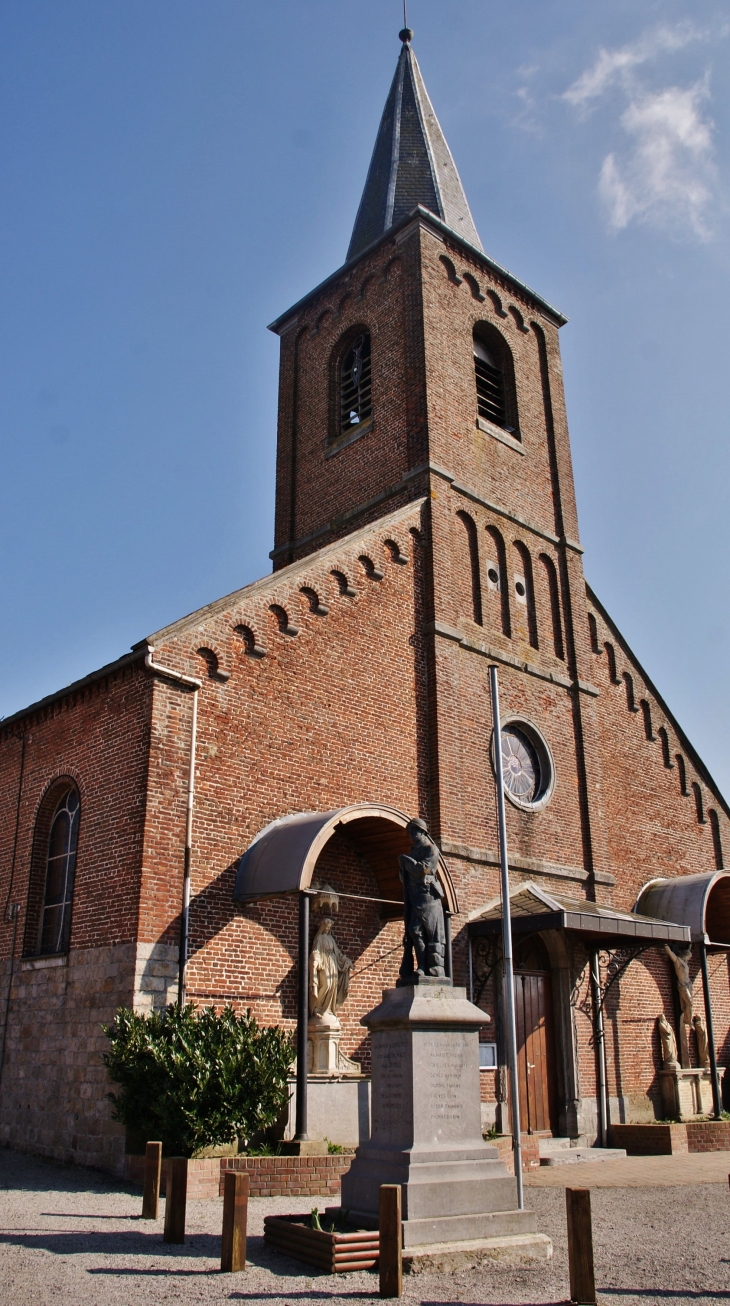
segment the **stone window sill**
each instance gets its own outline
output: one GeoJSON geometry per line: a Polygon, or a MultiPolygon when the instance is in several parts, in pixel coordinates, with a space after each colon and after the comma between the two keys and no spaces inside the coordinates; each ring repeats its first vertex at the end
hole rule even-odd
{"type": "Polygon", "coordinates": [[[353,428],[347,433],[339,437],[329,445],[324,456],[329,458],[335,455],[345,448],[350,446],[362,437],[371,431],[373,427],[373,417],[353,428]]]}
{"type": "Polygon", "coordinates": [[[525,451],[520,440],[515,438],[501,428],[478,416],[476,422],[478,429],[491,436],[515,451],[524,456],[525,451]]]}
{"type": "Polygon", "coordinates": [[[37,970],[61,967],[68,965],[68,953],[63,954],[45,955],[21,959],[21,970],[37,970]]]}

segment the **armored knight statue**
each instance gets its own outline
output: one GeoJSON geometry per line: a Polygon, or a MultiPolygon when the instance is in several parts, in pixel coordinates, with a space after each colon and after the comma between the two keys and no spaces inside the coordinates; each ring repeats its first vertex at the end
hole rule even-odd
{"type": "Polygon", "coordinates": [[[404,955],[400,970],[400,985],[416,982],[419,976],[445,977],[445,924],[442,900],[443,891],[438,878],[439,851],[428,833],[426,825],[419,817],[408,823],[407,832],[413,842],[409,853],[399,856],[400,877],[403,883],[404,899],[404,955]]]}

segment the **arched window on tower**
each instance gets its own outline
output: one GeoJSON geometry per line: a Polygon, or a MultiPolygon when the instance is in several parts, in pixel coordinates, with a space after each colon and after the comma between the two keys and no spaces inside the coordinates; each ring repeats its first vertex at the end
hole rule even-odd
{"type": "Polygon", "coordinates": [[[533,572],[531,556],[529,551],[522,541],[513,541],[518,563],[521,570],[513,572],[513,578],[516,612],[522,607],[527,617],[527,637],[531,646],[539,648],[533,572]]]}
{"type": "Polygon", "coordinates": [[[79,796],[76,787],[67,783],[60,792],[56,786],[39,812],[36,830],[38,869],[42,876],[42,897],[34,912],[29,902],[29,917],[33,916],[36,935],[27,951],[43,954],[57,954],[67,952],[69,944],[80,812],[79,796]]]}
{"type": "Polygon", "coordinates": [[[700,785],[694,780],[691,787],[695,801],[697,823],[701,824],[705,824],[704,806],[702,792],[700,785]]]}
{"type": "Polygon", "coordinates": [[[560,598],[557,573],[553,560],[549,555],[543,553],[539,556],[546,582],[552,629],[552,636],[553,650],[557,658],[564,660],[565,658],[560,605],[560,598]]]}
{"type": "Polygon", "coordinates": [[[495,329],[487,324],[474,330],[473,347],[478,417],[510,434],[513,438],[520,439],[517,420],[512,359],[506,343],[495,329]]]}
{"type": "Polygon", "coordinates": [[[477,529],[473,518],[463,510],[459,510],[456,515],[463,525],[466,534],[469,557],[469,565],[471,585],[472,609],[472,616],[475,623],[481,626],[483,622],[480,567],[477,529]]]}
{"type": "Polygon", "coordinates": [[[507,577],[507,560],[504,539],[497,527],[488,524],[485,531],[492,547],[489,552],[496,556],[487,559],[486,573],[488,594],[493,596],[494,605],[499,605],[500,623],[502,633],[510,639],[512,633],[511,626],[509,588],[507,577]]]}
{"type": "Polygon", "coordinates": [[[371,353],[371,334],[363,329],[348,341],[340,358],[339,367],[339,383],[338,424],[337,435],[341,436],[357,430],[372,419],[371,353]]]}

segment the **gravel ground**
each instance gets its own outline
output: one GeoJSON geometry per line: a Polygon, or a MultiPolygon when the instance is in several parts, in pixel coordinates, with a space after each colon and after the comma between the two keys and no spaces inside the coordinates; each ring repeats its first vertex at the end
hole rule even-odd
{"type": "MultiPolygon", "coordinates": [[[[284,1302],[324,1302],[336,1306],[379,1297],[377,1273],[323,1276],[263,1247],[263,1214],[306,1209],[298,1199],[252,1199],[249,1208],[248,1268],[240,1274],[222,1276],[219,1270],[222,1201],[189,1202],[185,1247],[167,1247],[162,1240],[163,1224],[140,1221],[140,1193],[88,1170],[51,1163],[0,1150],[0,1301],[77,1306],[135,1306],[146,1303],[284,1302]]],[[[595,1189],[592,1193],[596,1271],[600,1302],[626,1306],[660,1302],[684,1304],[730,1300],[730,1197],[724,1184],[700,1184],[658,1188],[595,1189]]],[[[539,1229],[552,1237],[556,1253],[550,1265],[520,1272],[499,1267],[404,1279],[404,1301],[425,1306],[455,1302],[516,1304],[565,1302],[568,1292],[564,1189],[528,1188],[527,1201],[537,1212],[539,1229]]]]}

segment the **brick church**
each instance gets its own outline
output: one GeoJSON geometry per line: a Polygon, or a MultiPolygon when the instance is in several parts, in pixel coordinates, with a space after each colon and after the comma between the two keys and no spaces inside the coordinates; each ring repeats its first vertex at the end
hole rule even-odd
{"type": "Polygon", "coordinates": [[[111,1119],[101,1027],[121,1004],[142,1010],[179,1000],[249,1009],[262,1021],[296,1030],[301,901],[311,903],[313,937],[325,886],[339,901],[332,933],[352,964],[348,997],[340,1010],[342,1067],[310,1075],[310,1135],[355,1142],[367,1134],[368,1041],[359,1020],[396,980],[403,950],[397,855],[408,849],[407,820],[420,815],[441,850],[441,878],[450,919],[452,976],[487,1013],[480,1078],[484,1125],[508,1130],[499,942],[501,913],[489,666],[499,667],[523,1129],[543,1137],[606,1142],[611,1124],[666,1117],[669,1073],[683,1114],[717,1110],[718,1074],[730,1056],[730,875],[723,873],[723,848],[730,849],[730,809],[702,761],[584,576],[560,360],[561,313],[485,253],[405,30],[345,263],[271,325],[281,349],[273,573],[153,633],[116,661],[2,721],[0,875],[4,912],[0,932],[0,1140],[19,1149],[118,1170],[126,1143],[111,1119]]]}

